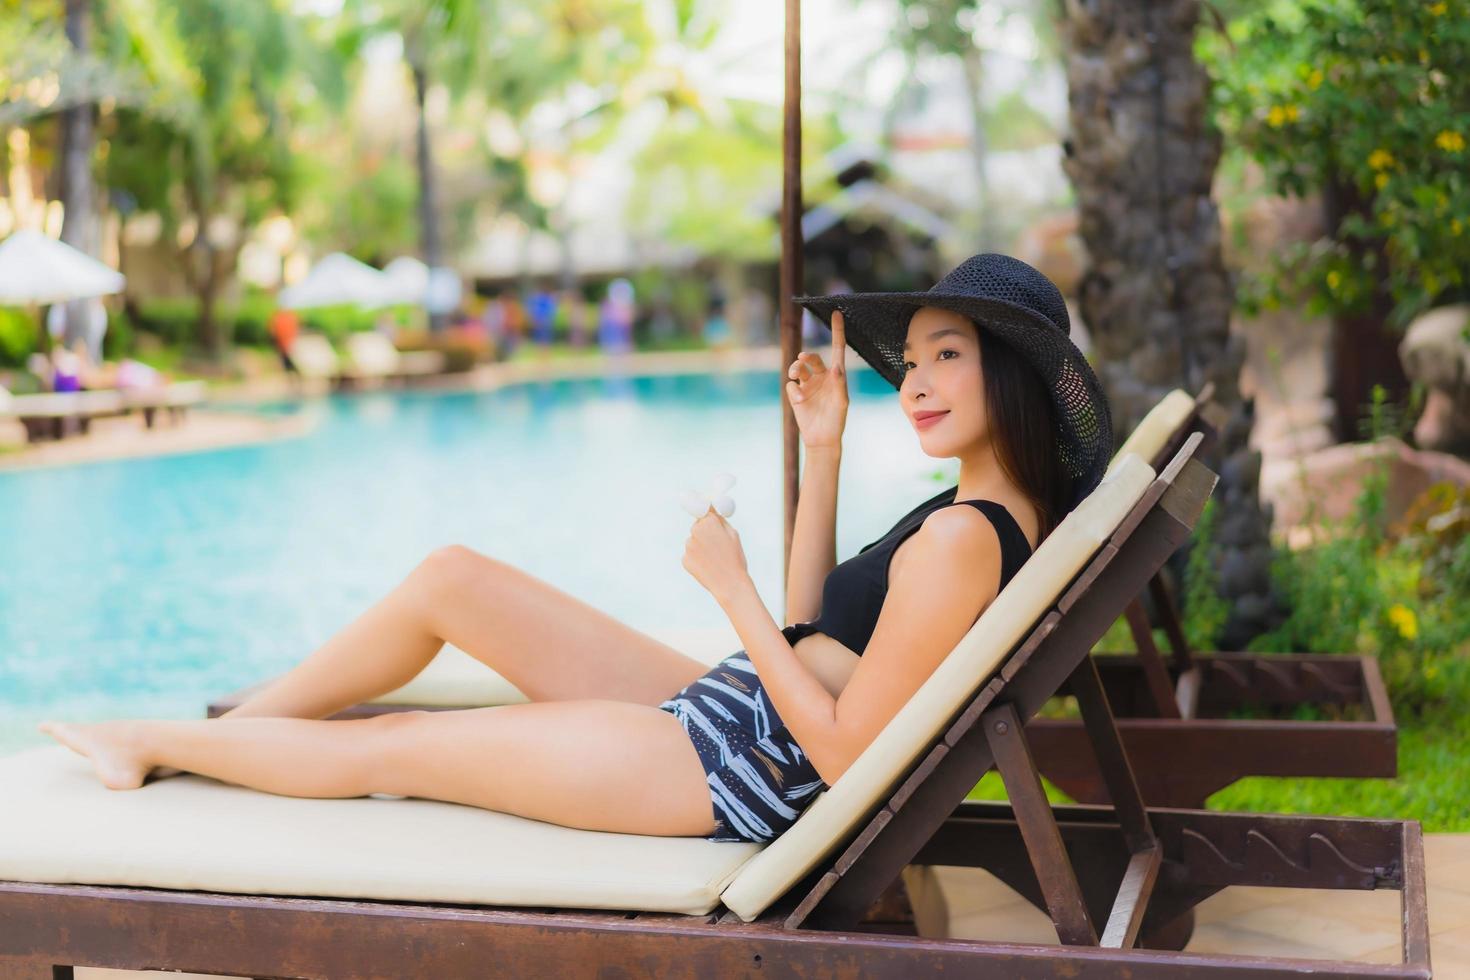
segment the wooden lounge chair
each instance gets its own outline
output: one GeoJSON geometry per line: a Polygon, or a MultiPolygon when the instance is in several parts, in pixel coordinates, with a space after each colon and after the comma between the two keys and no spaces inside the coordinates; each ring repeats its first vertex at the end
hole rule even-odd
{"type": "Polygon", "coordinates": [[[1194,436],[1161,474],[1130,456],[1059,526],[871,745],[781,836],[767,845],[575,831],[482,810],[423,800],[297,800],[182,775],[121,795],[101,788],[81,758],[49,745],[0,760],[7,806],[0,810],[0,971],[19,980],[66,978],[75,964],[275,977],[656,975],[700,977],[762,974],[912,977],[945,970],[980,977],[1283,978],[1320,970],[1341,977],[1430,977],[1422,843],[1418,822],[1148,809],[1142,802],[1089,650],[1188,534],[1216,480],[1195,458],[1194,436]],[[1137,937],[1231,884],[1401,891],[1404,962],[1391,965],[1139,949],[1137,937]],[[862,933],[852,926],[909,863],[986,866],[1050,911],[1061,946],[862,933]],[[1050,808],[1030,756],[1023,723],[1065,684],[1077,698],[1116,805],[1050,808]],[[992,764],[1001,770],[1012,804],[965,804],[965,795],[992,764]]]}
{"type": "Polygon", "coordinates": [[[370,387],[392,381],[399,381],[440,373],[444,368],[445,356],[439,351],[400,352],[386,336],[374,330],[352,333],[346,340],[347,353],[344,366],[337,376],[337,385],[342,388],[370,387]]]}
{"type": "Polygon", "coordinates": [[[28,442],[62,439],[75,432],[88,433],[92,419],[126,413],[126,406],[122,393],[111,389],[67,392],[53,392],[12,396],[0,414],[18,419],[25,429],[28,442]]]}
{"type": "Polygon", "coordinates": [[[340,362],[336,352],[327,338],[319,334],[301,333],[292,343],[289,353],[299,375],[304,379],[330,382],[338,375],[340,362]]]}
{"type": "MultiPolygon", "coordinates": [[[[1157,647],[1140,591],[1125,612],[1138,652],[1094,654],[1146,802],[1157,806],[1202,808],[1208,795],[1248,775],[1393,778],[1396,774],[1396,724],[1375,658],[1358,654],[1263,655],[1234,652],[1195,653],[1186,643],[1167,577],[1161,572],[1150,579],[1147,588],[1172,644],[1173,660],[1168,662],[1157,647]],[[1306,703],[1357,704],[1364,718],[1345,721],[1224,718],[1225,713],[1244,704],[1288,708],[1306,703]]],[[[413,682],[378,699],[348,708],[334,717],[362,717],[395,711],[450,709],[525,701],[524,695],[498,674],[461,652],[447,649],[413,682]]],[[[1080,719],[1039,717],[1027,723],[1034,755],[1041,773],[1080,803],[1103,803],[1109,800],[1080,719]]],[[[1176,389],[1151,410],[1119,450],[1116,461],[1134,453],[1161,469],[1193,432],[1201,432],[1206,446],[1217,431],[1209,384],[1195,397],[1176,389]]],[[[207,707],[208,717],[220,716],[270,683],[269,679],[213,700],[207,707]]],[[[673,644],[711,664],[733,646],[718,634],[710,642],[673,644]]]]}

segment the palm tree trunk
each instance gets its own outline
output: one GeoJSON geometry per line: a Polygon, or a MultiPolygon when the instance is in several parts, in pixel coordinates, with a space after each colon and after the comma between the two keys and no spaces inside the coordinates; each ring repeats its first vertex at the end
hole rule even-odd
{"type": "MultiPolygon", "coordinates": [[[[61,121],[60,188],[64,212],[61,240],[90,255],[97,253],[97,223],[94,185],[91,166],[95,142],[93,119],[94,103],[82,103],[63,110],[61,121]]],[[[65,33],[78,55],[86,55],[90,41],[92,11],[91,0],[65,0],[65,33]]],[[[64,343],[69,347],[78,339],[86,337],[87,308],[91,300],[77,300],[66,304],[64,343]]],[[[101,351],[89,350],[94,361],[99,360],[101,351]]]]}
{"type": "MultiPolygon", "coordinates": [[[[420,58],[413,58],[410,65],[413,78],[417,116],[417,155],[419,186],[419,213],[423,261],[432,270],[442,265],[436,201],[437,187],[433,171],[430,141],[426,114],[427,72],[420,58]]],[[[431,331],[438,332],[447,324],[447,316],[441,312],[432,312],[429,317],[431,331]]]]}
{"type": "Polygon", "coordinates": [[[1271,581],[1270,512],[1259,503],[1260,455],[1248,447],[1254,404],[1241,398],[1238,384],[1245,343],[1229,331],[1235,284],[1222,259],[1218,212],[1210,194],[1222,140],[1207,118],[1209,79],[1191,51],[1200,0],[1064,0],[1061,30],[1066,48],[1071,128],[1062,165],[1077,191],[1080,233],[1091,259],[1078,287],[1081,318],[1090,332],[1120,440],[1165,393],[1178,386],[1195,393],[1209,380],[1229,417],[1209,461],[1221,477],[1216,497],[1222,507],[1213,559],[1231,613],[1218,639],[1223,649],[1243,649],[1248,640],[1279,622],[1285,611],[1271,581]]]}

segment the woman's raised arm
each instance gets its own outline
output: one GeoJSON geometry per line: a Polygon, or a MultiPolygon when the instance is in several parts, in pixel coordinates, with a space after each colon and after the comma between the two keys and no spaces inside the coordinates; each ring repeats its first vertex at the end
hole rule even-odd
{"type": "Polygon", "coordinates": [[[790,566],[787,571],[786,625],[811,620],[819,614],[823,581],[835,565],[835,513],[841,444],[848,404],[845,358],[845,331],[842,313],[836,310],[832,315],[831,368],[824,364],[820,354],[802,351],[789,367],[785,391],[799,427],[806,454],[793,533],[790,566]]]}
{"type": "Polygon", "coordinates": [[[816,619],[820,611],[822,587],[827,575],[836,564],[835,533],[836,502],[841,453],[840,445],[807,448],[793,533],[790,566],[788,570],[785,615],[785,625],[816,619]]]}

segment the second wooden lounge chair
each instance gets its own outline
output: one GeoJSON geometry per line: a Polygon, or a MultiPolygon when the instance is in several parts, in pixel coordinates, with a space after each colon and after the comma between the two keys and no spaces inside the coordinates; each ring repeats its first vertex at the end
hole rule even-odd
{"type": "Polygon", "coordinates": [[[1215,480],[1193,457],[1195,437],[1160,474],[1131,456],[1055,531],[870,747],[782,836],[766,846],[578,831],[431,800],[294,800],[183,775],[124,794],[103,790],[80,758],[49,745],[0,760],[7,806],[0,810],[0,973],[21,980],[68,978],[74,964],[280,977],[667,975],[697,977],[763,974],[911,976],[946,970],[982,977],[1289,977],[1317,970],[1345,977],[1430,977],[1422,849],[1418,822],[1149,810],[1140,798],[1089,650],[1190,531],[1215,480]],[[1150,921],[1167,922],[1229,884],[1400,890],[1403,914],[1403,963],[1390,965],[1136,949],[1136,937],[1150,921]],[[991,867],[1049,910],[1063,945],[1049,946],[857,933],[851,926],[909,862],[991,867]],[[1022,723],[1065,684],[1076,695],[1116,807],[1049,808],[1030,757],[1022,723]],[[965,794],[992,764],[1003,774],[1013,805],[966,804],[965,794]]]}
{"type": "MultiPolygon", "coordinates": [[[[1127,606],[1126,615],[1136,653],[1093,653],[1145,800],[1156,806],[1202,808],[1209,795],[1247,776],[1391,778],[1397,774],[1397,730],[1390,702],[1375,657],[1359,653],[1263,654],[1193,650],[1186,639],[1170,582],[1162,569],[1148,583],[1147,594],[1173,653],[1168,662],[1157,647],[1142,592],[1127,606]],[[1307,704],[1353,709],[1359,716],[1350,720],[1303,720],[1278,716],[1307,704]],[[1240,708],[1272,709],[1278,717],[1229,718],[1240,708]]],[[[1217,437],[1220,409],[1212,403],[1213,386],[1207,384],[1195,398],[1176,388],[1151,410],[1118,452],[1119,459],[1131,451],[1161,467],[1195,431],[1203,435],[1202,449],[1217,437]]],[[[1037,764],[1044,775],[1078,802],[1103,803],[1109,799],[1077,719],[1033,718],[1028,727],[1037,764]]]]}

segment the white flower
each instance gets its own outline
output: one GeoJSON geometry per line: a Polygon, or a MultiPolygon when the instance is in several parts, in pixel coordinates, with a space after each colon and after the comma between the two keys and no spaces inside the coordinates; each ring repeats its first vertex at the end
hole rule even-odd
{"type": "Polygon", "coordinates": [[[680,494],[680,503],[684,510],[697,518],[706,514],[711,506],[723,517],[729,518],[735,510],[735,502],[726,492],[736,481],[736,477],[726,471],[714,475],[706,491],[686,490],[680,494]]]}

